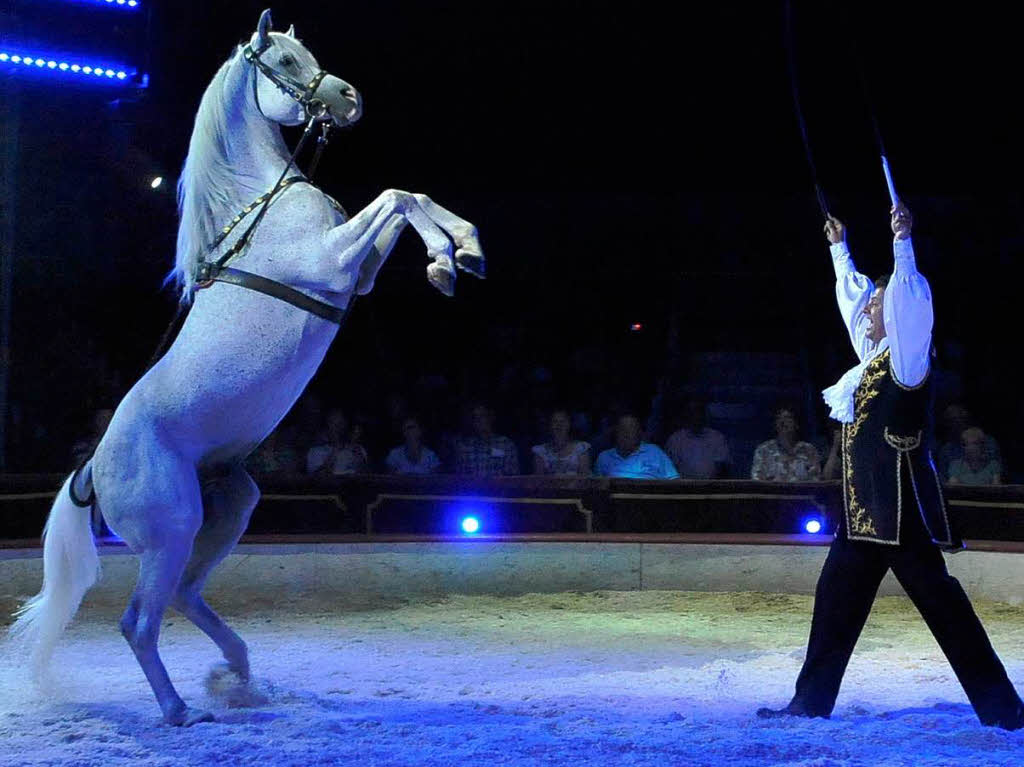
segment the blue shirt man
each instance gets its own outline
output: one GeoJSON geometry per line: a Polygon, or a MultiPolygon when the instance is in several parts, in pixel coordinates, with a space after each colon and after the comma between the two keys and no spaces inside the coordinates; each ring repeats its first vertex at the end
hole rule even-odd
{"type": "Polygon", "coordinates": [[[642,442],[640,422],[635,416],[625,415],[618,420],[615,431],[616,447],[600,452],[595,465],[595,473],[599,476],[639,479],[678,479],[679,475],[670,458],[654,444],[642,442]]]}

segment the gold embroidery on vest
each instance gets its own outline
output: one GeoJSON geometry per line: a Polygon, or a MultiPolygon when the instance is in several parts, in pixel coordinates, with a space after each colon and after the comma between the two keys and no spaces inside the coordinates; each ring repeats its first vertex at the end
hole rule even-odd
{"type": "Polygon", "coordinates": [[[922,432],[918,431],[917,435],[913,436],[901,436],[890,434],[888,427],[884,427],[883,434],[884,439],[890,446],[899,451],[904,452],[915,450],[920,446],[922,438],[922,432]]]}
{"type": "Polygon", "coordinates": [[[867,406],[880,392],[882,381],[888,372],[888,362],[890,353],[888,349],[869,363],[854,394],[854,404],[855,420],[844,433],[843,447],[844,481],[847,491],[847,504],[848,520],[851,532],[858,535],[866,535],[879,536],[869,513],[859,501],[853,480],[854,474],[849,452],[851,443],[868,417],[867,406]]]}

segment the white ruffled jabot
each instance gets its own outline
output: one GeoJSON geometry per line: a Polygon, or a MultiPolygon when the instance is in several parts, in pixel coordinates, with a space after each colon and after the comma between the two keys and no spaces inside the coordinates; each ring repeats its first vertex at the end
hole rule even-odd
{"type": "Polygon", "coordinates": [[[889,339],[884,337],[875,349],[865,360],[848,371],[833,385],[822,392],[824,400],[830,409],[830,417],[842,423],[851,423],[854,419],[854,394],[861,381],[865,369],[872,360],[889,346],[889,339]]]}

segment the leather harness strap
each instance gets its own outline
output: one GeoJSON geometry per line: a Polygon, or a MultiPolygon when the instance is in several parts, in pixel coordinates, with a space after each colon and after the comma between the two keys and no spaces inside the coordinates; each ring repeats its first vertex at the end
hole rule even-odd
{"type": "MultiPolygon", "coordinates": [[[[341,326],[349,308],[340,308],[309,296],[283,283],[246,271],[227,267],[225,263],[241,253],[260,219],[259,214],[253,224],[225,254],[213,262],[204,260],[197,265],[196,280],[197,289],[207,288],[214,282],[224,282],[253,290],[278,299],[341,326]]],[[[260,205],[264,205],[261,215],[276,195],[292,184],[307,180],[301,176],[293,176],[283,181],[272,191],[262,195],[245,208],[221,231],[213,247],[218,247],[243,218],[260,205]]],[[[344,214],[340,206],[329,197],[329,201],[344,214]]]]}
{"type": "Polygon", "coordinates": [[[286,302],[298,308],[339,325],[341,325],[348,311],[347,307],[343,309],[311,297],[282,283],[242,270],[226,267],[219,267],[208,279],[235,285],[259,292],[286,302]]]}

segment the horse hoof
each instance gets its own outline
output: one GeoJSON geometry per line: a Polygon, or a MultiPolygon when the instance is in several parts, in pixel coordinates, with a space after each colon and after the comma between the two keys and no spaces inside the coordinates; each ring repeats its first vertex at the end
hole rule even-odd
{"type": "Polygon", "coordinates": [[[456,264],[459,268],[482,280],[486,277],[486,270],[485,261],[483,255],[478,252],[460,248],[456,252],[454,256],[456,264]]]}
{"type": "Polygon", "coordinates": [[[215,720],[213,714],[207,711],[188,707],[173,716],[165,718],[166,723],[173,726],[184,727],[190,727],[196,724],[206,722],[212,722],[215,720]]]}
{"type": "Polygon", "coordinates": [[[454,295],[455,276],[451,271],[440,266],[436,263],[432,263],[427,266],[427,270],[428,282],[445,295],[450,297],[454,295]]]}
{"type": "Polygon", "coordinates": [[[232,670],[227,664],[221,663],[212,667],[205,681],[205,686],[208,694],[230,708],[250,708],[266,705],[269,701],[268,697],[253,687],[248,677],[244,677],[232,670]]]}

